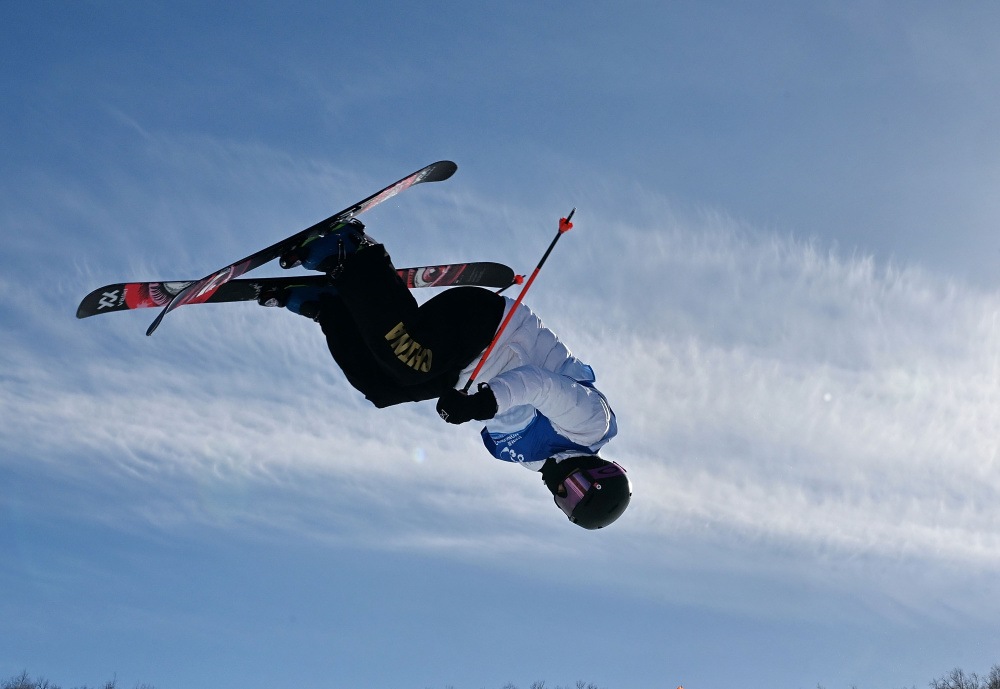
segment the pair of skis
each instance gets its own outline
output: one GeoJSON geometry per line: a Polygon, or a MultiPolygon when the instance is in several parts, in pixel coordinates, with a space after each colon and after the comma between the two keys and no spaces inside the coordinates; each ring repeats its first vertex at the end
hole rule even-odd
{"type": "MultiPolygon", "coordinates": [[[[302,245],[311,239],[328,234],[362,213],[416,184],[446,180],[454,174],[458,166],[450,161],[439,161],[413,173],[363,200],[296,234],[195,281],[119,283],[99,288],[86,296],[77,310],[78,318],[124,310],[153,307],[164,307],[145,333],[151,336],[167,313],[184,304],[212,303],[256,300],[262,290],[300,286],[321,286],[329,284],[329,279],[324,275],[251,279],[236,278],[302,245]]],[[[470,285],[505,288],[516,282],[515,273],[508,267],[491,261],[400,269],[399,274],[410,288],[470,285]]]]}

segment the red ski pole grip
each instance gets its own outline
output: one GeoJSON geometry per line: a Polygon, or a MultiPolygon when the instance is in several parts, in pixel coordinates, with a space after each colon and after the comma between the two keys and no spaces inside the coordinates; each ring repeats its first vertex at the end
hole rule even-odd
{"type": "Polygon", "coordinates": [[[572,222],[570,222],[576,210],[575,206],[568,215],[568,216],[564,218],[560,218],[559,224],[559,228],[558,233],[561,234],[566,232],[570,230],[573,226],[572,222]]]}

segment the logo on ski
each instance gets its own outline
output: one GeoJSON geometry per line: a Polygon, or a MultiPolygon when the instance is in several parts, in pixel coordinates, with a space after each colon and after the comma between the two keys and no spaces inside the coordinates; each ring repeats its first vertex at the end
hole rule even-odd
{"type": "Polygon", "coordinates": [[[108,292],[104,292],[99,301],[98,309],[113,308],[116,306],[119,298],[119,294],[118,290],[108,292]]]}

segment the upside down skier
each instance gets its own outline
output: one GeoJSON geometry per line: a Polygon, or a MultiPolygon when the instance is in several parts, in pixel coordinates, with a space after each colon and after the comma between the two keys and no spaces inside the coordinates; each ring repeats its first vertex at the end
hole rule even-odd
{"type": "Polygon", "coordinates": [[[539,472],[556,503],[571,521],[586,529],[600,529],[618,519],[629,503],[632,485],[621,466],[601,458],[597,452],[618,433],[615,415],[603,394],[594,387],[594,371],[570,353],[567,347],[525,306],[480,287],[458,287],[447,290],[419,306],[401,279],[384,248],[364,232],[364,225],[356,220],[281,257],[283,267],[299,265],[329,274],[332,286],[320,288],[294,287],[261,294],[259,301],[264,306],[281,306],[320,323],[331,353],[350,383],[378,408],[404,403],[438,398],[437,411],[446,422],[459,425],[475,419],[487,422],[481,436],[492,456],[539,472]],[[479,376],[483,381],[472,395],[456,388],[460,381],[467,381],[509,311],[511,319],[499,337],[479,376]]]}

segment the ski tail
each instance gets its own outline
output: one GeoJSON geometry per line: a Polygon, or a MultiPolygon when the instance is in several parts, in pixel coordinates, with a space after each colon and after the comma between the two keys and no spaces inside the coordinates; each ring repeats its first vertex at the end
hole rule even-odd
{"type": "Polygon", "coordinates": [[[162,281],[160,282],[118,283],[104,286],[92,291],[81,301],[76,313],[76,318],[84,318],[103,313],[143,308],[164,306],[179,292],[195,281],[162,281]]]}

